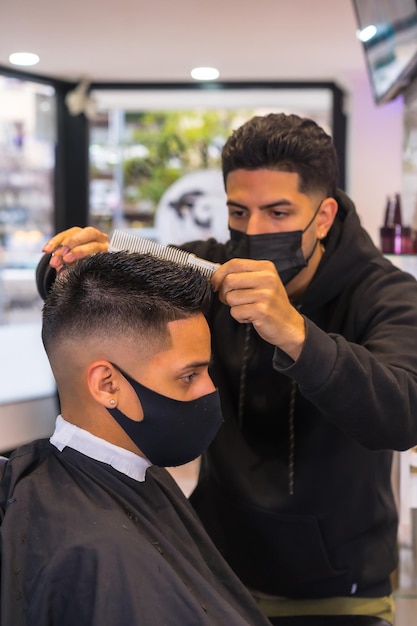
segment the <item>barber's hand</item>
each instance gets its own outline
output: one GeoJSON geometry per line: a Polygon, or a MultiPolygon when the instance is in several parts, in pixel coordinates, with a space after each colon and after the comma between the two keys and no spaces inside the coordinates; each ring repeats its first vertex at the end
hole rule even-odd
{"type": "Polygon", "coordinates": [[[92,227],[79,228],[81,227],[74,227],[59,233],[50,239],[43,247],[43,252],[53,254],[49,264],[59,272],[61,269],[79,259],[98,252],[104,252],[108,250],[109,242],[108,235],[92,227]]]}
{"type": "Polygon", "coordinates": [[[305,337],[305,328],[304,319],[291,304],[285,289],[272,262],[243,259],[232,259],[221,266],[213,275],[212,282],[214,289],[218,292],[220,300],[229,306],[232,317],[242,323],[252,323],[259,335],[266,341],[280,348],[295,360],[299,357],[305,337]]]}

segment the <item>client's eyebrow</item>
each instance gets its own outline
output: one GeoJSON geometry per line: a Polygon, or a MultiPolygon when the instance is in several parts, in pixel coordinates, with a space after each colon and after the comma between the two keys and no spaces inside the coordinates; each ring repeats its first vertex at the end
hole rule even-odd
{"type": "Polygon", "coordinates": [[[211,360],[197,361],[191,362],[183,366],[177,370],[177,373],[183,372],[190,369],[194,369],[204,367],[209,367],[212,363],[212,358],[209,359],[211,360]]]}

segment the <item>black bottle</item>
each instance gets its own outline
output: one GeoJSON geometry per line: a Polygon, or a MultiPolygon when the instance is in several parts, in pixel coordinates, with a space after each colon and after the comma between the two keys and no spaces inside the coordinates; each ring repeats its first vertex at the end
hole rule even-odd
{"type": "Polygon", "coordinates": [[[395,233],[394,224],[394,204],[390,196],[387,196],[383,226],[380,229],[380,237],[381,251],[385,254],[394,254],[394,237],[395,233]]]}

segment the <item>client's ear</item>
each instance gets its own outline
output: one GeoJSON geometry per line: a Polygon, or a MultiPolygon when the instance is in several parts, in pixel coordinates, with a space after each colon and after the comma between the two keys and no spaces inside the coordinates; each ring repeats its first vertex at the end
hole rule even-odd
{"type": "Polygon", "coordinates": [[[111,408],[117,406],[117,398],[119,390],[118,379],[119,373],[106,361],[95,361],[89,365],[87,376],[87,382],[90,394],[100,404],[107,408],[111,408]]]}

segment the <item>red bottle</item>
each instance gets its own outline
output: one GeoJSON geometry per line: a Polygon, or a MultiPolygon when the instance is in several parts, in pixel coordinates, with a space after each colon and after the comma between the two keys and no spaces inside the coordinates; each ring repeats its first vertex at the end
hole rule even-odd
{"type": "Polygon", "coordinates": [[[394,240],[394,254],[409,254],[412,252],[411,231],[410,227],[403,226],[402,217],[402,210],[400,194],[396,193],[394,201],[393,214],[394,240]]]}

